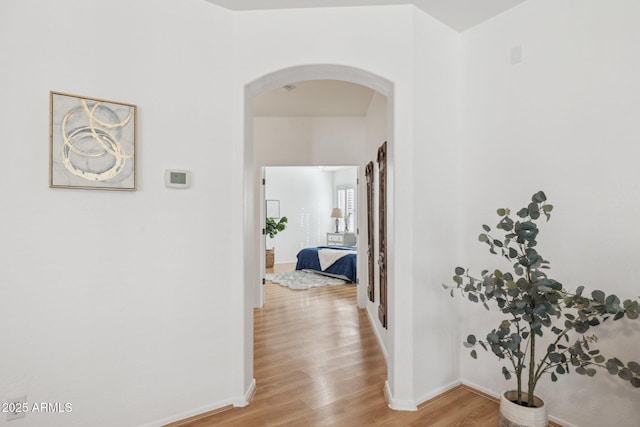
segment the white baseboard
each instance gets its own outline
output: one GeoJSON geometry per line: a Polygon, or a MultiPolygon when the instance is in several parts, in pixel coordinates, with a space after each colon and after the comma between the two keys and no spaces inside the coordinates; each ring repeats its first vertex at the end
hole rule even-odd
{"type": "Polygon", "coordinates": [[[410,400],[401,400],[394,398],[389,385],[388,381],[385,381],[384,392],[387,403],[389,408],[394,410],[403,411],[417,411],[417,406],[414,401],[410,400]]]}
{"type": "Polygon", "coordinates": [[[161,427],[173,423],[184,420],[229,406],[240,407],[248,406],[256,390],[256,380],[253,378],[247,390],[241,398],[236,398],[228,399],[200,407],[180,413],[149,423],[138,426],[139,427],[161,427]]]}
{"type": "Polygon", "coordinates": [[[248,406],[251,401],[256,390],[256,381],[254,377],[241,400],[235,401],[233,405],[236,407],[243,407],[248,406]]]}
{"type": "Polygon", "coordinates": [[[500,394],[473,383],[471,382],[462,380],[461,383],[462,384],[470,387],[495,398],[499,401],[500,399],[500,394]]]}
{"type": "Polygon", "coordinates": [[[459,385],[463,383],[459,380],[457,380],[446,385],[433,390],[421,396],[416,399],[417,406],[418,406],[428,401],[437,397],[442,394],[451,390],[459,386],[459,385]]]}
{"type": "MultiPolygon", "coordinates": [[[[402,411],[417,411],[417,406],[413,400],[400,400],[395,398],[392,393],[388,381],[385,381],[384,392],[387,403],[390,409],[402,411]]],[[[364,309],[367,315],[370,325],[373,330],[380,349],[383,355],[387,368],[389,365],[389,361],[387,352],[383,341],[376,326],[376,320],[372,315],[370,311],[365,307],[364,309]]]]}
{"type": "Polygon", "coordinates": [[[370,325],[374,332],[374,334],[378,343],[384,358],[387,367],[389,366],[388,355],[383,341],[376,326],[376,321],[372,316],[366,305],[363,309],[367,315],[370,325]]]}
{"type": "Polygon", "coordinates": [[[152,422],[137,426],[139,427],[160,427],[206,413],[212,411],[233,405],[234,398],[221,401],[203,406],[187,411],[183,412],[152,422]]]}

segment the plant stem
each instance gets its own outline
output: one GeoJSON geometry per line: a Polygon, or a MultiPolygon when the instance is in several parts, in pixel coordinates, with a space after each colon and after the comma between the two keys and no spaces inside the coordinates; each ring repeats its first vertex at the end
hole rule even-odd
{"type": "MultiPolygon", "coordinates": [[[[552,365],[552,363],[546,360],[549,358],[549,352],[547,351],[543,358],[540,362],[537,370],[535,376],[535,380],[536,384],[540,378],[552,365]]],[[[573,329],[573,326],[566,328],[561,332],[553,343],[554,346],[557,346],[560,341],[569,331],[573,329]]],[[[559,364],[553,365],[553,366],[557,366],[559,364]]],[[[567,350],[563,351],[564,354],[567,350]]],[[[561,364],[563,363],[558,363],[561,364]]]]}
{"type": "MultiPolygon", "coordinates": [[[[521,399],[522,389],[522,366],[521,359],[517,358],[518,363],[514,363],[514,365],[517,381],[517,402],[520,406],[522,403],[521,399]]],[[[514,321],[517,330],[517,334],[521,337],[521,331],[519,323],[514,321]]],[[[522,352],[521,351],[521,343],[519,343],[517,349],[518,353],[522,352]]],[[[516,317],[514,314],[514,318],[516,317]]]]}
{"type": "MultiPolygon", "coordinates": [[[[528,399],[527,403],[529,407],[533,407],[533,400],[535,385],[536,384],[535,377],[535,332],[532,326],[536,320],[536,316],[532,313],[532,320],[529,324],[530,336],[530,347],[528,373],[528,399]]],[[[526,274],[526,279],[530,286],[532,285],[531,276],[531,267],[527,265],[526,274]]]]}
{"type": "Polygon", "coordinates": [[[531,345],[530,352],[529,369],[528,392],[528,401],[527,403],[529,407],[533,407],[534,403],[534,391],[536,383],[534,370],[535,366],[535,334],[536,333],[532,332],[530,341],[531,345]]]}

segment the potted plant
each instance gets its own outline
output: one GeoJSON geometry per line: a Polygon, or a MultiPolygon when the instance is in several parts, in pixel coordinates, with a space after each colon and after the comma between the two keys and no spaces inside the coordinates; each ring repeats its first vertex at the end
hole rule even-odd
{"type": "Polygon", "coordinates": [[[606,359],[595,346],[597,339],[590,331],[609,319],[615,321],[625,317],[638,320],[640,312],[639,301],[626,299],[623,303],[615,294],[606,295],[601,289],[587,294],[582,285],[570,292],[559,282],[548,276],[549,262],[537,251],[538,221],[545,218],[548,222],[553,206],[546,203],[546,195],[541,191],[534,194],[529,204],[515,213],[518,218],[512,218],[510,209],[497,209],[499,220],[496,227],[500,236],[493,235],[490,226],[484,225],[478,239],[489,246],[489,252],[505,259],[511,266],[511,273],[495,269],[482,271],[479,277],[472,276],[466,268],[456,267],[452,285],[443,285],[453,296],[456,288],[471,302],[480,303],[489,311],[490,305],[507,316],[482,339],[477,339],[475,335],[468,335],[464,345],[471,349],[471,357],[477,358],[476,347],[480,347],[509,362],[501,371],[507,381],[515,375],[516,389],[501,396],[500,425],[512,425],[504,422],[515,411],[518,424],[526,425],[547,425],[546,407],[535,395],[536,386],[543,376],[548,374],[554,383],[560,375],[567,374],[572,370],[581,375],[594,376],[598,368],[602,368],[625,381],[629,381],[633,387],[640,387],[640,364],[633,361],[625,364],[616,357],[606,359]],[[539,416],[535,415],[536,407],[544,407],[539,416]]]}
{"type": "MultiPolygon", "coordinates": [[[[272,217],[266,217],[266,223],[265,234],[271,238],[274,238],[276,234],[277,234],[285,229],[288,222],[287,217],[283,216],[277,221],[272,217]]],[[[275,247],[270,249],[266,249],[266,268],[273,268],[274,264],[275,256],[275,247]]]]}

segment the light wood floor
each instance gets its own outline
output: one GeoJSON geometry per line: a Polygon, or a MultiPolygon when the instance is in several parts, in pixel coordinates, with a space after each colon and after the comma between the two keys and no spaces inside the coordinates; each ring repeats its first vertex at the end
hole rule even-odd
{"type": "Polygon", "coordinates": [[[243,408],[234,408],[200,419],[176,425],[195,427],[226,426],[487,426],[497,426],[498,403],[463,388],[459,389],[415,412],[393,411],[388,408],[383,393],[386,371],[385,362],[364,310],[357,309],[355,285],[330,286],[299,291],[294,291],[269,282],[266,286],[266,306],[255,310],[254,376],[257,382],[257,390],[250,405],[243,408]]]}

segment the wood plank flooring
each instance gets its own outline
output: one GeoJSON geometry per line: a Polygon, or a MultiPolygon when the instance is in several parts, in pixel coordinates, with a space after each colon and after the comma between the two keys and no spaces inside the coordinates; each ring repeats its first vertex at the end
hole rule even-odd
{"type": "Polygon", "coordinates": [[[192,427],[228,426],[425,426],[444,427],[497,426],[498,403],[463,388],[459,388],[415,412],[393,411],[388,408],[383,393],[386,371],[385,362],[365,312],[356,307],[356,289],[354,285],[331,286],[295,291],[268,282],[266,286],[266,303],[263,308],[255,310],[255,324],[254,373],[257,383],[257,390],[250,405],[243,408],[234,408],[199,419],[173,424],[192,427]]]}

